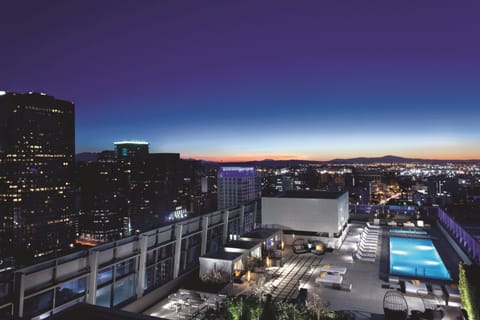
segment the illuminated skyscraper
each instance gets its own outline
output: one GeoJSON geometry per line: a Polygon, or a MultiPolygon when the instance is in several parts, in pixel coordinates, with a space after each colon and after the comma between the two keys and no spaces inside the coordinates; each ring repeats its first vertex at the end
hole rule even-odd
{"type": "Polygon", "coordinates": [[[28,263],[34,257],[39,257],[67,247],[74,239],[73,225],[72,182],[75,146],[74,107],[73,103],[56,99],[41,93],[32,93],[24,94],[0,92],[0,248],[2,256],[16,256],[20,262],[28,263]]]}
{"type": "Polygon", "coordinates": [[[115,154],[117,159],[121,160],[125,159],[130,160],[135,160],[144,159],[148,156],[149,152],[149,147],[148,142],[140,141],[120,141],[118,142],[114,142],[115,148],[115,154]]]}
{"type": "Polygon", "coordinates": [[[238,206],[260,198],[261,194],[260,181],[253,167],[220,167],[217,174],[218,194],[218,209],[220,210],[238,206]]]}

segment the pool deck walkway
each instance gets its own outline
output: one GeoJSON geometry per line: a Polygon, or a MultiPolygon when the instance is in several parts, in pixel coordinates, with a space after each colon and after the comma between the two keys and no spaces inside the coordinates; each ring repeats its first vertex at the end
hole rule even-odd
{"type": "MultiPolygon", "coordinates": [[[[283,267],[270,270],[272,280],[266,283],[264,293],[271,293],[275,301],[287,301],[294,296],[298,290],[300,281],[310,294],[318,294],[322,302],[331,310],[342,310],[354,315],[356,319],[383,319],[383,298],[388,289],[384,286],[386,282],[379,279],[380,257],[381,251],[377,250],[377,258],[375,263],[358,261],[352,258],[352,252],[360,238],[363,225],[355,224],[350,226],[349,232],[342,246],[338,249],[320,256],[310,253],[300,254],[288,253],[285,258],[285,263],[283,267]],[[343,291],[324,284],[316,284],[315,280],[320,274],[319,266],[326,264],[346,267],[347,271],[343,278],[343,282],[352,284],[352,291],[343,291]]],[[[234,285],[232,293],[237,295],[242,294],[247,296],[256,285],[240,284],[234,285]]]]}
{"type": "MultiPolygon", "coordinates": [[[[346,239],[340,248],[320,256],[309,253],[296,255],[290,251],[285,255],[285,264],[283,268],[272,268],[269,272],[273,281],[267,282],[263,289],[258,290],[253,283],[235,284],[229,293],[247,295],[260,291],[264,293],[271,293],[275,301],[286,301],[295,296],[298,291],[300,281],[310,294],[317,293],[324,304],[331,310],[343,310],[359,319],[383,319],[383,297],[387,291],[395,290],[400,291],[400,284],[388,283],[388,228],[382,231],[383,235],[379,237],[379,242],[375,262],[365,262],[353,259],[352,254],[357,244],[360,240],[360,235],[365,225],[361,223],[354,223],[349,226],[349,230],[346,239]],[[318,266],[327,264],[346,267],[347,271],[343,278],[343,283],[348,283],[352,285],[351,291],[346,291],[335,289],[328,285],[315,283],[315,279],[320,273],[318,266]]],[[[431,297],[424,296],[404,295],[410,311],[416,310],[421,312],[425,311],[425,307],[433,306],[438,303],[431,297]]],[[[442,251],[442,258],[446,253],[446,259],[451,268],[457,259],[449,249],[444,247],[442,251]]],[[[437,247],[447,245],[446,240],[441,238],[436,231],[430,229],[429,234],[433,236],[437,247]]],[[[440,280],[438,284],[449,283],[440,280]]],[[[436,281],[427,281],[431,283],[436,281]]]]}
{"type": "MultiPolygon", "coordinates": [[[[283,267],[268,268],[264,274],[265,282],[260,286],[253,281],[230,285],[222,293],[237,295],[256,295],[271,294],[275,301],[288,301],[296,296],[300,285],[308,290],[308,295],[317,294],[322,302],[331,310],[341,310],[346,312],[356,319],[383,319],[383,299],[387,291],[396,290],[400,291],[400,284],[388,283],[388,229],[384,229],[379,239],[375,262],[366,262],[353,259],[353,252],[360,240],[360,235],[365,223],[351,223],[345,240],[340,248],[320,256],[311,253],[299,254],[286,250],[283,267]],[[347,268],[347,272],[343,276],[343,283],[352,284],[351,291],[340,290],[328,285],[315,283],[315,279],[320,276],[320,265],[326,264],[347,268]]],[[[452,269],[458,261],[458,257],[448,247],[448,242],[439,235],[438,230],[430,230],[429,234],[432,238],[450,272],[453,274],[452,269]]],[[[437,304],[437,301],[430,301],[430,297],[424,297],[404,294],[409,310],[425,311],[425,307],[437,304]]],[[[151,308],[147,314],[158,315],[159,306],[151,308]]],[[[252,279],[259,279],[260,274],[253,274],[252,279]]],[[[173,316],[176,312],[172,312],[167,318],[173,316]]]]}

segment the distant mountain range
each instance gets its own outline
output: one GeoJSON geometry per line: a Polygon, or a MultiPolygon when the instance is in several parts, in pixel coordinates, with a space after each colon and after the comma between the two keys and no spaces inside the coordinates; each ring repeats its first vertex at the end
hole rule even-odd
{"type": "Polygon", "coordinates": [[[361,164],[366,163],[364,164],[375,163],[409,163],[414,162],[431,161],[417,158],[406,158],[392,155],[388,155],[380,157],[362,157],[342,159],[334,159],[327,162],[330,163],[356,163],[361,164]]]}
{"type": "Polygon", "coordinates": [[[384,163],[444,163],[476,163],[480,162],[480,160],[473,160],[475,159],[469,160],[438,160],[415,158],[407,158],[391,155],[387,155],[380,157],[363,157],[343,159],[335,159],[326,162],[328,163],[335,164],[344,163],[361,164],[384,163]]]}
{"type": "Polygon", "coordinates": [[[340,159],[335,159],[327,161],[296,160],[276,160],[268,159],[256,161],[240,162],[223,162],[218,164],[225,165],[240,165],[263,166],[278,166],[278,167],[303,165],[314,164],[363,164],[386,163],[430,163],[434,164],[451,163],[480,163],[480,160],[435,160],[415,158],[408,158],[390,155],[379,157],[363,157],[340,159]]]}
{"type": "MultiPolygon", "coordinates": [[[[281,167],[314,164],[363,164],[386,163],[430,163],[435,164],[448,163],[480,163],[480,160],[434,160],[415,158],[407,158],[391,155],[387,155],[380,157],[363,157],[340,159],[335,159],[328,161],[298,160],[293,159],[289,160],[279,160],[267,159],[254,161],[238,162],[217,162],[217,164],[224,166],[242,165],[259,166],[264,166],[281,167]]],[[[83,161],[87,162],[92,161],[96,161],[98,154],[91,152],[84,152],[76,155],[76,161],[83,161]]],[[[210,161],[204,161],[206,162],[213,163],[210,161]]]]}
{"type": "Polygon", "coordinates": [[[75,155],[75,161],[80,162],[88,162],[97,161],[98,155],[98,153],[92,152],[83,152],[75,155]]]}

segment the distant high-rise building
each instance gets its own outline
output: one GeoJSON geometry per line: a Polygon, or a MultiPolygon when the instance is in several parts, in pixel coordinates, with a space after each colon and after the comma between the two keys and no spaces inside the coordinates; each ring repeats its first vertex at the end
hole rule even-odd
{"type": "Polygon", "coordinates": [[[445,182],[444,177],[436,176],[429,176],[427,180],[427,188],[428,194],[432,196],[436,196],[437,194],[441,194],[444,190],[444,186],[445,182]]]}
{"type": "Polygon", "coordinates": [[[218,196],[218,209],[220,210],[230,208],[250,202],[261,197],[260,180],[256,173],[255,168],[251,167],[220,167],[217,174],[218,196]]]}
{"type": "MultiPolygon", "coordinates": [[[[119,165],[107,156],[101,160],[100,156],[97,162],[86,163],[78,166],[77,186],[80,190],[79,227],[77,239],[77,243],[88,245],[96,245],[100,243],[120,239],[129,233],[128,205],[127,192],[129,186],[126,179],[127,175],[119,169],[119,165]]],[[[108,155],[104,151],[102,155],[108,155]]]]}
{"type": "Polygon", "coordinates": [[[149,147],[148,142],[142,141],[120,141],[118,142],[114,142],[115,148],[115,154],[118,159],[139,159],[146,158],[149,153],[149,147]]]}
{"type": "Polygon", "coordinates": [[[75,147],[74,104],[40,93],[21,94],[0,92],[0,243],[1,256],[16,256],[20,263],[29,263],[33,258],[48,254],[66,247],[74,241],[73,222],[74,212],[73,207],[72,184],[75,147]]]}
{"type": "Polygon", "coordinates": [[[207,193],[208,191],[208,178],[209,177],[205,176],[201,178],[201,192],[203,193],[207,193]]]}

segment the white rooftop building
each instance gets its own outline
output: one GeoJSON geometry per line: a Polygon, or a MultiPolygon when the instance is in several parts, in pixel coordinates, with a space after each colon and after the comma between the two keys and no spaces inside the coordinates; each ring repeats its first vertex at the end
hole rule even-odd
{"type": "Polygon", "coordinates": [[[262,197],[262,222],[264,227],[271,228],[282,229],[287,236],[284,238],[287,245],[295,239],[295,235],[311,240],[320,240],[326,243],[328,247],[338,248],[344,237],[349,215],[348,208],[348,192],[298,191],[287,191],[275,197],[262,197]],[[293,236],[288,237],[289,234],[293,236]]]}

